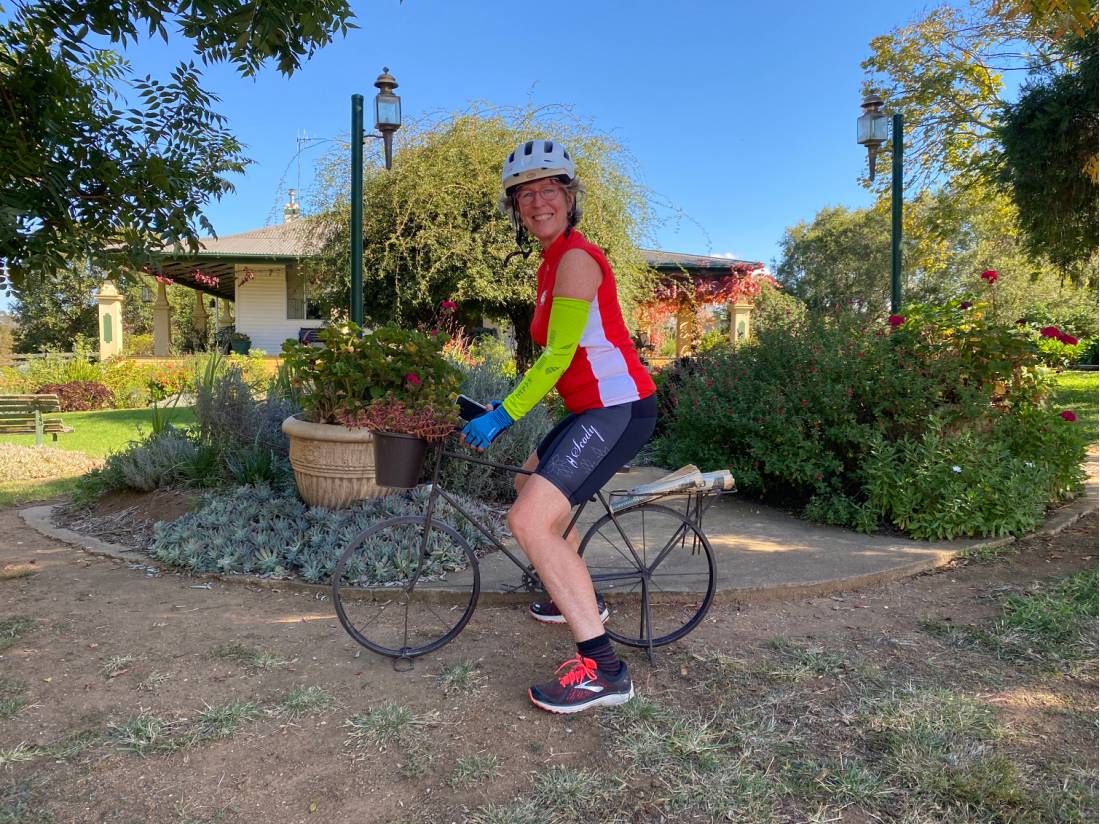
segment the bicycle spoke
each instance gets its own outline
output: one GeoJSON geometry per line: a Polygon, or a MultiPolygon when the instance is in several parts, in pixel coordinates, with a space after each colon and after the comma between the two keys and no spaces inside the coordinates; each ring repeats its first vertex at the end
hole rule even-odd
{"type": "Polygon", "coordinates": [[[624,551],[620,545],[622,538],[617,534],[614,536],[620,544],[609,539],[601,530],[597,530],[597,534],[604,539],[605,543],[621,556],[626,563],[637,567],[637,563],[635,559],[624,551]]]}
{"type": "Polygon", "coordinates": [[[472,614],[480,589],[480,577],[475,556],[460,535],[444,523],[421,516],[400,516],[377,523],[360,535],[342,554],[334,572],[333,600],[338,616],[354,640],[376,652],[394,657],[414,657],[440,647],[460,632],[472,614]],[[396,576],[403,586],[386,586],[396,576]],[[382,579],[371,587],[370,582],[376,575],[382,579]]]}
{"type": "Polygon", "coordinates": [[[607,515],[591,527],[582,541],[580,552],[588,564],[597,590],[608,593],[609,618],[606,627],[609,635],[618,642],[645,648],[667,644],[689,632],[702,618],[710,604],[715,584],[713,555],[702,533],[680,512],[660,504],[647,504],[615,514],[614,522],[607,515]]]}

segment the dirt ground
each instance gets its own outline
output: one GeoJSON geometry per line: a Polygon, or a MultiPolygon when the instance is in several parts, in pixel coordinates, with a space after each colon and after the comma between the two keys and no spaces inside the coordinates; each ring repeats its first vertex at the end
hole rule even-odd
{"type": "MultiPolygon", "coordinates": [[[[0,653],[0,678],[23,696],[21,709],[0,724],[0,820],[34,822],[392,822],[510,821],[506,805],[532,798],[534,778],[555,765],[573,769],[627,770],[603,713],[560,718],[540,712],[526,698],[528,684],[547,678],[572,651],[566,631],[529,621],[520,607],[481,607],[459,638],[406,673],[355,645],[340,627],[327,601],[305,594],[214,582],[208,590],[192,578],[92,556],[27,529],[15,510],[0,511],[0,568],[33,570],[33,574],[0,581],[0,619],[34,621],[0,653]],[[120,730],[139,715],[160,719],[164,742],[174,730],[194,729],[201,713],[235,702],[252,702],[260,708],[231,732],[139,754],[126,750],[120,730]],[[346,722],[392,702],[414,712],[416,734],[398,743],[356,747],[346,722]],[[288,693],[302,687],[320,687],[334,700],[295,719],[279,709],[288,693]],[[448,696],[439,684],[439,675],[469,661],[479,666],[464,688],[448,696]],[[478,762],[492,774],[491,780],[466,780],[478,762]]],[[[704,718],[719,689],[732,689],[755,672],[773,672],[787,661],[784,649],[824,650],[852,663],[845,681],[839,664],[799,682],[806,701],[833,702],[860,672],[874,671],[902,688],[906,682],[967,693],[993,709],[1028,763],[1072,763],[1090,785],[1096,776],[1096,668],[1066,675],[1013,664],[981,650],[961,648],[927,631],[927,625],[965,627],[996,619],[1004,592],[1097,566],[1097,518],[1092,514],[1056,538],[1028,540],[997,562],[967,564],[860,592],[774,603],[715,606],[702,626],[680,643],[658,652],[654,665],[632,651],[625,653],[641,696],[686,707],[704,718]]],[[[634,821],[698,820],[664,812],[657,782],[634,777],[617,787],[634,821]]],[[[839,805],[835,822],[884,820],[855,806],[839,805]]],[[[771,820],[811,820],[809,813],[773,808],[771,820]]]]}

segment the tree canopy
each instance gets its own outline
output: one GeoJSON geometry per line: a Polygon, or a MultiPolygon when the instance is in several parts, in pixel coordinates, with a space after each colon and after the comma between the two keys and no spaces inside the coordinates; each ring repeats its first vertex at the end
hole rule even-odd
{"type": "MultiPolygon", "coordinates": [[[[514,229],[497,207],[502,159],[523,140],[550,135],[568,145],[586,190],[579,229],[606,250],[627,304],[645,287],[649,272],[637,247],[651,217],[645,191],[630,178],[628,158],[617,144],[558,106],[533,110],[476,110],[401,129],[401,143],[390,172],[377,167],[366,172],[363,189],[365,313],[368,321],[428,322],[442,300],[455,300],[474,313],[508,319],[519,332],[520,358],[525,359],[526,330],[533,311],[538,249],[526,258],[508,255],[517,249],[514,229]]],[[[330,228],[322,283],[327,307],[346,307],[349,285],[350,181],[347,175],[346,148],[340,146],[328,160],[316,206],[317,219],[330,228]]]]}
{"type": "MultiPolygon", "coordinates": [[[[881,93],[888,109],[904,116],[906,184],[917,190],[958,176],[964,184],[978,177],[991,177],[999,113],[1003,105],[1004,74],[1010,72],[1024,72],[1063,60],[1063,51],[1055,34],[1022,11],[996,13],[994,0],[974,0],[966,10],[945,5],[931,9],[925,16],[871,40],[871,55],[861,64],[867,76],[863,90],[881,93]]],[[[883,189],[890,184],[887,176],[878,185],[883,189]]]]}
{"type": "MultiPolygon", "coordinates": [[[[987,269],[999,271],[995,312],[1008,323],[1025,314],[1043,314],[1071,320],[1074,329],[1096,328],[1096,288],[1077,288],[1063,278],[1058,268],[1028,252],[1022,239],[1015,208],[1009,196],[990,185],[925,190],[907,203],[903,235],[903,294],[906,302],[937,302],[973,296],[988,288],[980,276],[987,269]]],[[[782,255],[775,268],[776,277],[789,292],[816,309],[840,307],[882,313],[889,303],[890,229],[887,203],[867,209],[823,208],[811,223],[801,223],[788,229],[782,241],[782,255]]]]}
{"type": "Polygon", "coordinates": [[[134,77],[127,61],[116,50],[89,44],[93,35],[110,46],[123,46],[141,36],[189,39],[201,62],[231,62],[247,77],[272,60],[283,74],[291,74],[318,49],[353,25],[347,0],[283,0],[246,4],[228,0],[91,0],[42,0],[16,3],[14,15],[0,24],[0,235],[0,287],[17,290],[77,262],[108,271],[140,267],[149,247],[180,245],[194,251],[200,233],[214,232],[202,209],[232,189],[231,174],[242,172],[248,163],[241,145],[228,130],[226,118],[213,109],[218,99],[201,87],[201,71],[193,61],[179,63],[166,80],[134,77]]]}
{"type": "Polygon", "coordinates": [[[851,209],[837,206],[822,208],[811,223],[801,222],[787,229],[781,241],[781,256],[775,267],[775,277],[783,287],[815,309],[853,306],[878,311],[889,304],[890,288],[890,215],[882,209],[851,209]]]}
{"type": "Polygon", "coordinates": [[[1011,193],[1018,210],[1028,249],[1035,255],[1046,257],[1064,270],[1071,271],[1090,263],[1096,253],[1098,229],[1097,153],[1098,135],[1098,79],[1097,38],[1095,30],[1090,36],[1073,40],[1079,60],[1070,72],[1040,74],[1026,85],[1018,102],[1007,107],[999,133],[1003,144],[1002,178],[1011,193]]]}

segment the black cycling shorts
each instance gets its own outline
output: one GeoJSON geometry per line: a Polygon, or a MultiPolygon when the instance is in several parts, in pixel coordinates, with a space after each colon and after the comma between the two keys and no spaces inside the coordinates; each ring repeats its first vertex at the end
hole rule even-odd
{"type": "Polygon", "coordinates": [[[539,461],[535,474],[550,480],[568,499],[572,507],[591,497],[646,444],[654,431],[657,411],[655,395],[638,401],[566,415],[544,438],[536,450],[539,461]]]}

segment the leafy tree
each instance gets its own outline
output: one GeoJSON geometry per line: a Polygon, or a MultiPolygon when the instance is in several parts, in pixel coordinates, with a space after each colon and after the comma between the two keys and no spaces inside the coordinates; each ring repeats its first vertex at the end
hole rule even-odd
{"type": "MultiPolygon", "coordinates": [[[[1001,320],[1010,322],[1023,315],[1038,313],[1078,318],[1090,317],[1095,328],[1097,296],[1096,287],[1080,288],[1062,278],[1057,267],[1029,253],[1022,242],[1015,207],[1007,195],[986,183],[921,192],[907,204],[903,234],[903,301],[936,303],[985,293],[989,286],[980,279],[983,270],[999,271],[993,310],[1001,320]]],[[[890,259],[890,226],[884,203],[871,209],[851,210],[827,206],[811,221],[788,229],[782,242],[782,258],[775,267],[776,277],[785,288],[813,308],[853,307],[860,311],[883,312],[888,304],[890,259]]]]}
{"type": "Polygon", "coordinates": [[[69,350],[77,338],[97,339],[98,330],[98,307],[93,293],[102,280],[102,273],[83,266],[63,267],[47,278],[42,277],[33,289],[20,290],[13,308],[13,313],[18,325],[15,340],[15,352],[35,352],[43,350],[69,350]]]}
{"type": "Polygon", "coordinates": [[[232,189],[228,176],[246,168],[241,144],[226,129],[226,118],[211,108],[218,99],[201,88],[201,72],[191,61],[178,64],[167,81],[132,77],[130,66],[116,51],[89,44],[91,36],[112,46],[124,46],[144,33],[169,41],[169,28],[190,41],[202,62],[231,61],[245,77],[253,75],[270,59],[288,76],[316,51],[352,25],[347,0],[274,0],[244,4],[231,0],[90,0],[40,0],[16,3],[14,14],[0,24],[0,272],[5,275],[4,288],[27,291],[30,286],[49,283],[56,273],[86,261],[95,268],[111,271],[139,267],[149,246],[180,244],[194,250],[201,231],[215,231],[202,213],[204,206],[232,189]]]}
{"type": "Polygon", "coordinates": [[[16,325],[15,319],[7,311],[0,311],[0,358],[4,358],[12,353],[14,336],[16,325]]]}
{"type": "MultiPolygon", "coordinates": [[[[1027,248],[1036,256],[1045,256],[1067,272],[1078,273],[1096,256],[1098,228],[1097,163],[1098,123],[1098,79],[1097,38],[1095,30],[1089,37],[1074,39],[1074,50],[1080,58],[1072,71],[1039,75],[1026,85],[1018,102],[1007,107],[1000,130],[1004,161],[1001,178],[1008,187],[1017,206],[1027,248]]],[[[1094,278],[1095,266],[1087,266],[1094,278]]]]}
{"type": "Polygon", "coordinates": [[[781,241],[781,256],[775,267],[775,276],[781,285],[812,308],[851,307],[877,312],[889,304],[890,286],[890,215],[882,209],[849,209],[838,206],[822,208],[811,223],[801,222],[787,229],[781,241]]]}
{"type": "MultiPolygon", "coordinates": [[[[1005,74],[1059,64],[1066,59],[1054,19],[1041,13],[1031,16],[1027,7],[1043,4],[1024,1],[997,4],[991,0],[973,0],[967,10],[945,6],[932,9],[924,17],[871,40],[872,55],[861,64],[868,76],[864,91],[878,90],[890,110],[903,114],[905,122],[907,183],[916,190],[958,175],[963,184],[992,176],[1005,74]]],[[[889,185],[888,175],[876,182],[881,191],[889,185]]]]}
{"type": "MultiPolygon", "coordinates": [[[[457,300],[477,324],[481,314],[508,320],[517,331],[518,357],[524,363],[532,356],[527,331],[533,312],[538,250],[526,257],[508,255],[517,249],[514,229],[497,208],[501,165],[506,154],[523,140],[551,135],[567,144],[576,159],[579,175],[587,190],[580,227],[591,240],[605,249],[616,274],[621,296],[629,303],[645,286],[649,272],[636,246],[651,214],[644,191],[630,179],[622,149],[605,135],[599,134],[558,106],[535,110],[477,110],[402,130],[402,144],[390,172],[376,167],[365,174],[363,191],[365,312],[368,322],[429,323],[442,300],[457,300]]],[[[317,222],[323,225],[327,242],[325,262],[317,274],[323,307],[339,311],[349,303],[350,181],[347,176],[346,149],[341,147],[329,158],[317,202],[317,222]]]]}

